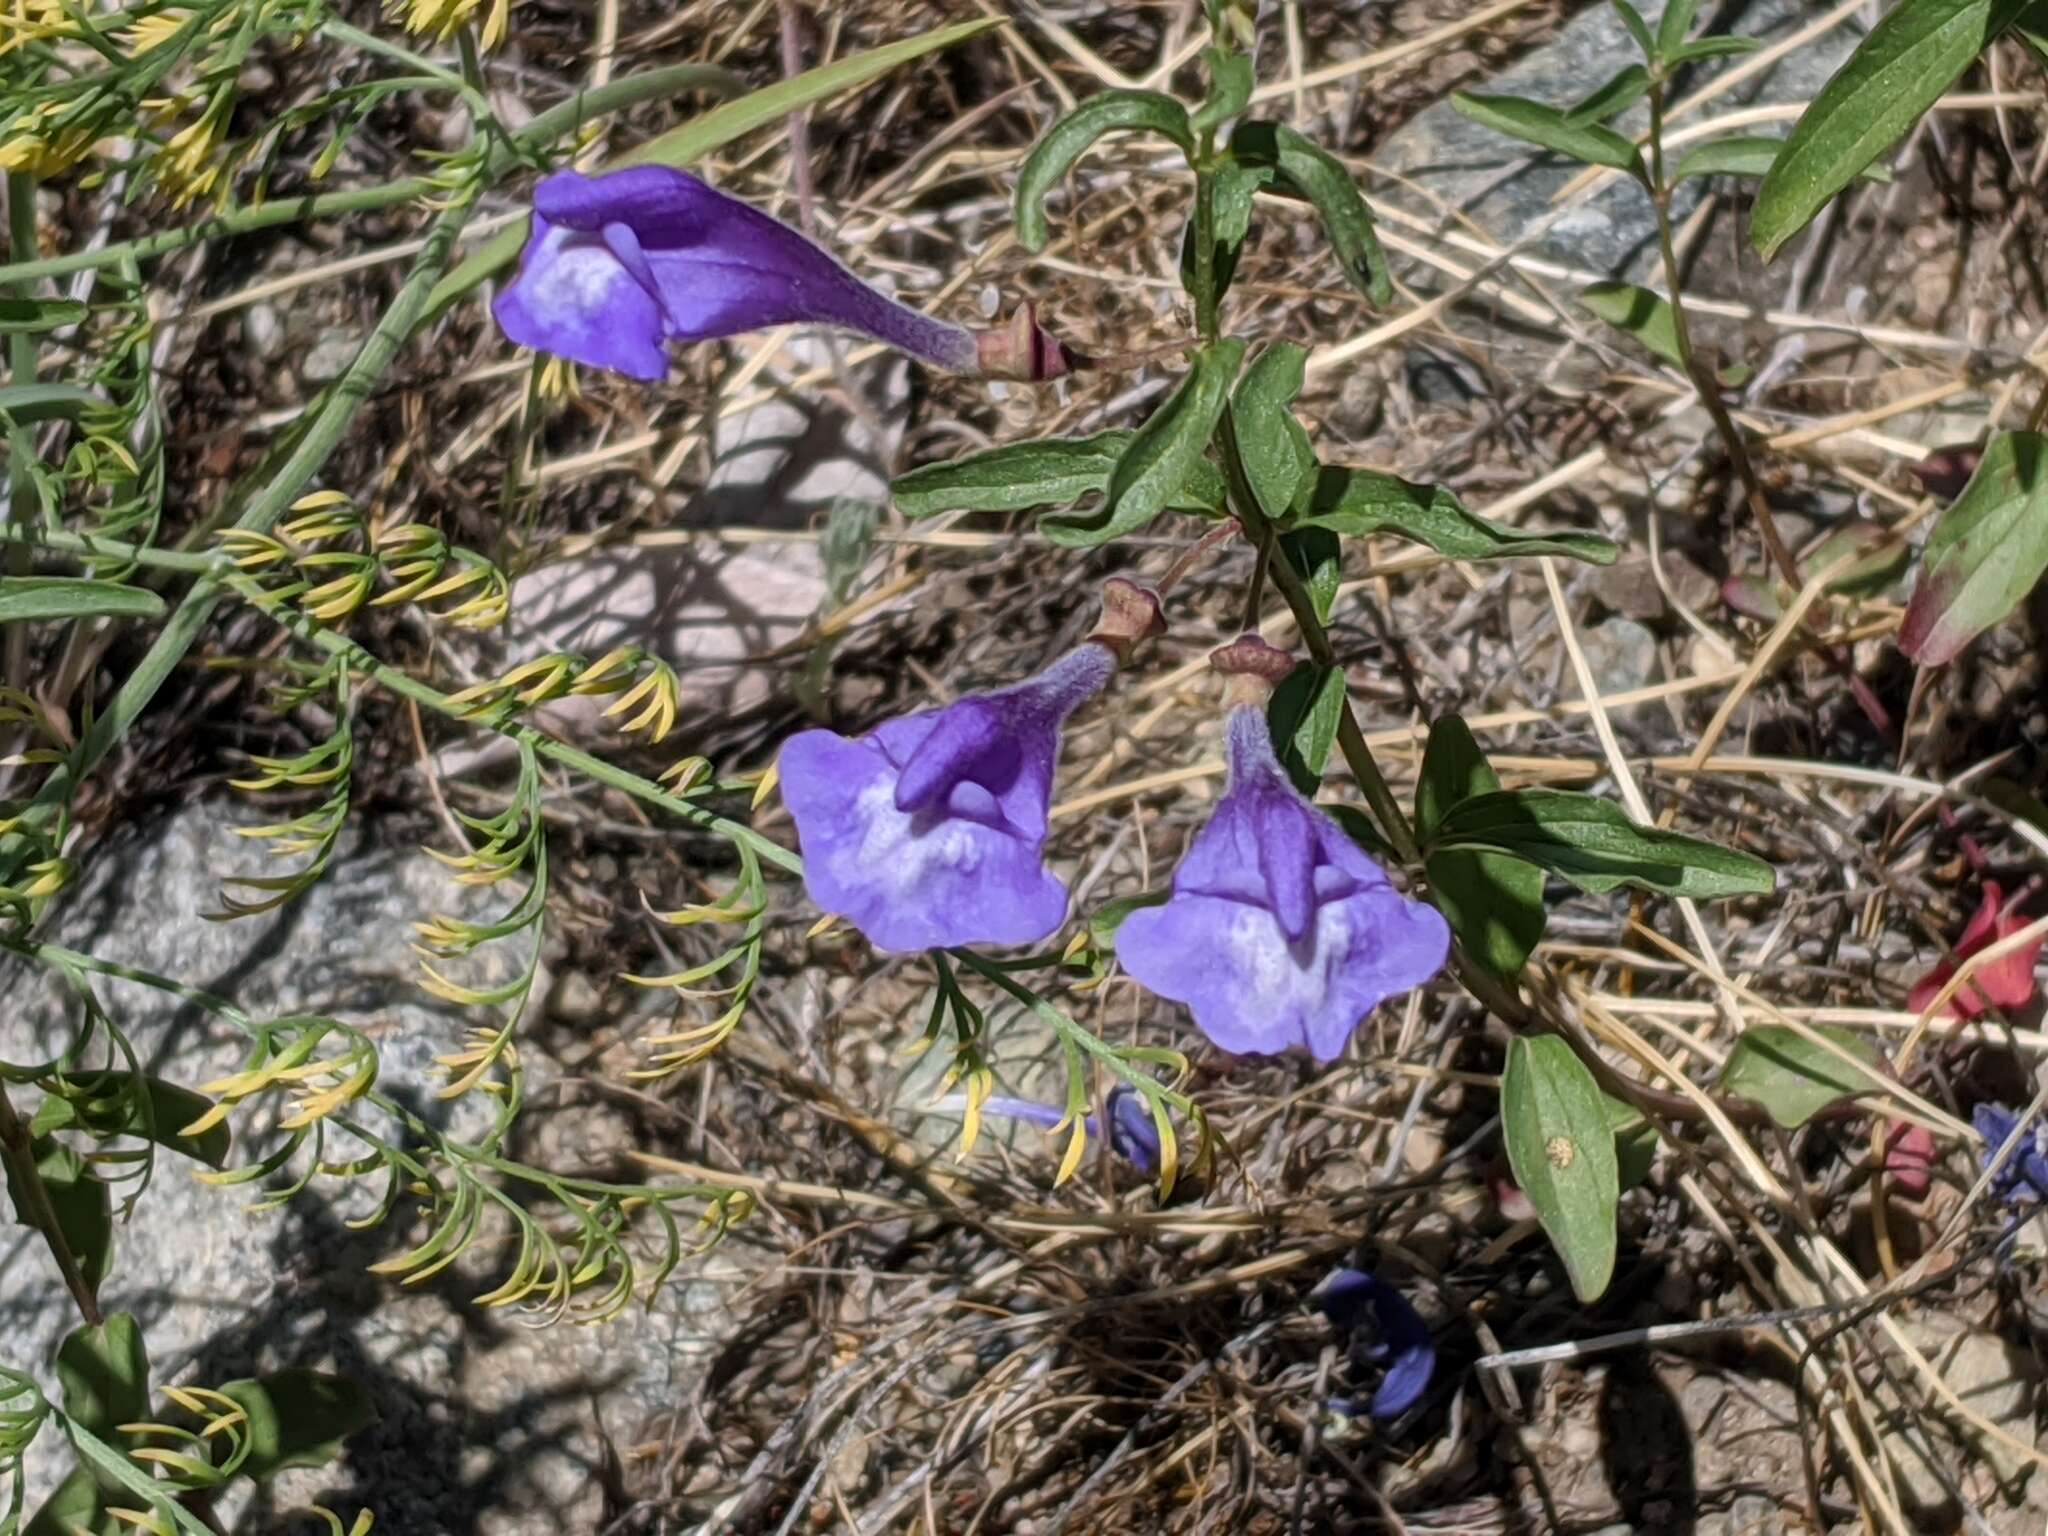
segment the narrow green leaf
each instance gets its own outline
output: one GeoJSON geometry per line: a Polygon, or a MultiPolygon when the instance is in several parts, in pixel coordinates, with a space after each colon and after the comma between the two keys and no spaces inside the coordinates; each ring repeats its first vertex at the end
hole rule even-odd
{"type": "MultiPolygon", "coordinates": [[[[1866,1073],[1784,1025],[1755,1025],[1743,1032],[1724,1064],[1719,1083],[1725,1091],[1763,1107],[1779,1125],[1789,1129],[1802,1125],[1823,1109],[1847,1097],[1883,1090],[1884,1078],[1876,1070],[1866,1073]]],[[[1882,1059],[1865,1039],[1847,1030],[1828,1028],[1815,1030],[1858,1060],[1875,1065],[1882,1059]]]]}
{"type": "MultiPolygon", "coordinates": [[[[1007,22],[1005,17],[987,17],[944,27],[844,58],[713,108],[608,163],[606,170],[650,162],[679,168],[758,128],[784,121],[791,112],[865,85],[922,56],[951,47],[1007,22]]],[[[519,219],[486,242],[437,283],[429,296],[421,326],[430,325],[448,306],[514,261],[532,232],[530,216],[519,219]]]]}
{"type": "Polygon", "coordinates": [[[90,410],[106,406],[108,402],[101,395],[78,386],[59,383],[32,383],[0,387],[0,417],[16,425],[33,425],[52,420],[76,420],[90,410]]]}
{"type": "Polygon", "coordinates": [[[1313,487],[1316,460],[1306,433],[1290,408],[1303,387],[1307,349],[1284,340],[1267,347],[1247,368],[1232,397],[1230,411],[1239,454],[1256,499],[1267,517],[1283,523],[1313,487]]]}
{"type": "MultiPolygon", "coordinates": [[[[212,1529],[172,1496],[172,1488],[157,1482],[147,1471],[79,1423],[66,1417],[62,1426],[81,1462],[108,1485],[120,1508],[144,1507],[156,1515],[160,1529],[168,1528],[179,1536],[215,1536],[212,1529]]],[[[131,1531],[134,1527],[125,1524],[119,1528],[131,1531]]]]}
{"type": "Polygon", "coordinates": [[[1616,1212],[1619,1191],[1615,1144],[1602,1094],[1590,1072],[1564,1041],[1554,1036],[1521,1036],[1511,1041],[1500,1088],[1503,1131],[1511,1168],[1564,1264],[1578,1299],[1593,1302],[1607,1289],[1617,1250],[1616,1212]]]}
{"type": "MultiPolygon", "coordinates": [[[[105,1183],[89,1171],[79,1154],[54,1139],[40,1138],[32,1144],[41,1181],[56,1215],[59,1229],[76,1260],[88,1287],[96,1293],[108,1270],[114,1236],[109,1192],[105,1183]]],[[[21,1195],[10,1170],[8,1182],[17,1220],[23,1220],[21,1195]]]]}
{"type": "Polygon", "coordinates": [[[1655,57],[1655,47],[1649,30],[1639,9],[1628,0],[1611,0],[1613,7],[1623,24],[1646,58],[1655,57]]]}
{"type": "Polygon", "coordinates": [[[1697,0],[1668,0],[1658,25],[1655,42],[1655,54],[1668,60],[1684,42],[1692,27],[1697,15],[1697,0]]]}
{"type": "Polygon", "coordinates": [[[1281,762],[1295,785],[1305,796],[1313,797],[1320,786],[1323,770],[1335,740],[1345,699],[1346,681],[1343,669],[1302,664],[1277,686],[1268,705],[1268,730],[1281,762]]]}
{"type": "Polygon", "coordinates": [[[1203,103],[1192,116],[1191,125],[1197,134],[1214,129],[1241,113],[1250,102],[1254,85],[1253,60],[1247,55],[1213,47],[1206,51],[1211,83],[1203,103]]]}
{"type": "Polygon", "coordinates": [[[1448,488],[1411,483],[1377,471],[1332,467],[1321,470],[1308,515],[1295,521],[1295,527],[1322,527],[1351,538],[1386,532],[1419,542],[1453,559],[1480,560],[1552,554],[1606,566],[1618,559],[1618,546],[1602,536],[1567,532],[1533,533],[1503,527],[1473,514],[1448,488]]]}
{"type": "Polygon", "coordinates": [[[1468,119],[1507,135],[1586,163],[1635,173],[1640,167],[1640,153],[1636,144],[1625,136],[1598,124],[1574,122],[1561,110],[1526,98],[1453,92],[1452,106],[1468,119]]]}
{"type": "MultiPolygon", "coordinates": [[[[952,511],[1010,511],[1069,506],[1106,489],[1114,469],[1136,434],[1128,430],[1116,430],[1081,439],[1046,439],[1009,445],[944,463],[922,466],[896,479],[891,496],[907,517],[917,520],[952,511]]],[[[1168,506],[1173,510],[1212,514],[1220,512],[1225,494],[1219,470],[1203,459],[1192,470],[1168,506]]]]}
{"type": "Polygon", "coordinates": [[[1431,897],[1468,953],[1504,979],[1513,979],[1541,939],[1546,919],[1543,872],[1534,865],[1502,853],[1431,849],[1430,845],[1445,816],[1459,803],[1500,790],[1499,781],[1465,723],[1454,714],[1433,722],[1417,783],[1415,805],[1417,837],[1424,845],[1431,897]]]}
{"type": "Polygon", "coordinates": [[[1746,36],[1718,35],[1700,38],[1676,48],[1666,56],[1667,68],[1673,68],[1707,58],[1743,55],[1754,52],[1763,46],[1761,39],[1746,36]]]}
{"type": "Polygon", "coordinates": [[[1590,795],[1552,790],[1518,790],[1481,795],[1452,808],[1437,830],[1437,848],[1466,848],[1510,854],[1566,879],[1588,893],[1601,894],[1626,885],[1674,896],[1705,898],[1768,893],[1775,887],[1772,867],[1753,856],[1675,833],[1635,825],[1620,806],[1590,795]]]}
{"type": "MultiPolygon", "coordinates": [[[[1693,147],[1677,161],[1670,175],[1674,184],[1690,177],[1723,174],[1760,178],[1768,173],[1787,140],[1763,136],[1732,136],[1708,141],[1693,147]]],[[[1888,183],[1893,179],[1890,169],[1875,161],[1860,173],[1862,179],[1875,183],[1888,183]]]]}
{"type": "Polygon", "coordinates": [[[80,1531],[95,1536],[120,1536],[123,1528],[106,1510],[106,1500],[98,1481],[85,1467],[74,1467],[23,1528],[22,1536],[79,1536],[80,1531]]]}
{"type": "MultiPolygon", "coordinates": [[[[1250,163],[1229,150],[1220,154],[1212,175],[1212,227],[1214,236],[1213,267],[1218,294],[1226,292],[1233,280],[1244,241],[1248,235],[1256,193],[1270,185],[1277,174],[1275,166],[1250,163]]],[[[1191,291],[1196,284],[1194,239],[1196,222],[1191,213],[1185,228],[1180,259],[1183,286],[1191,291]]]]}
{"type": "Polygon", "coordinates": [[[1584,307],[1609,324],[1633,336],[1654,353],[1677,366],[1683,367],[1673,312],[1667,301],[1649,289],[1622,282],[1604,282],[1591,285],[1581,291],[1579,301],[1584,307]]]}
{"type": "Polygon", "coordinates": [[[31,299],[8,297],[0,299],[0,335],[42,333],[82,321],[90,312],[84,302],[67,299],[31,299]]]}
{"type": "Polygon", "coordinates": [[[242,1406],[248,1417],[249,1452],[239,1469],[240,1474],[260,1481],[292,1467],[319,1468],[334,1460],[346,1438],[370,1424],[376,1418],[367,1393],[354,1379],[295,1367],[263,1377],[229,1382],[219,1390],[242,1406]]]}
{"type": "Polygon", "coordinates": [[[1920,570],[1897,640],[1902,652],[1923,666],[1937,666],[1952,660],[1979,634],[2008,617],[2024,602],[2048,566],[2048,437],[2032,432],[2000,433],[1989,441],[1969,482],[1941,516],[1922,553],[1920,570]]]}
{"type": "Polygon", "coordinates": [[[1391,273],[1377,237],[1368,205],[1343,164],[1291,127],[1267,122],[1241,122],[1232,134],[1231,153],[1249,163],[1273,167],[1277,189],[1290,191],[1316,207],[1328,241],[1349,281],[1374,307],[1384,307],[1394,298],[1391,273]]]}
{"type": "Polygon", "coordinates": [[[1015,200],[1015,233],[1020,244],[1033,253],[1043,249],[1049,238],[1044,199],[1088,149],[1110,132],[1151,131],[1170,139],[1191,159],[1196,151],[1193,128],[1186,110],[1172,97],[1155,91],[1113,90],[1090,97],[1042,136],[1019,172],[1015,200]]]}
{"type": "Polygon", "coordinates": [[[224,1121],[191,1138],[178,1133],[215,1107],[212,1098],[157,1077],[108,1070],[76,1073],[62,1080],[42,1080],[46,1095],[31,1122],[31,1133],[40,1136],[71,1127],[100,1138],[122,1135],[143,1137],[217,1169],[225,1166],[232,1140],[230,1128],[224,1121]]]}
{"type": "Polygon", "coordinates": [[[1751,241],[1767,261],[1864,168],[1886,152],[1943,93],[2024,8],[2023,0],[1901,0],[1875,26],[1804,111],[1759,190],[1751,224],[1751,241]]]}
{"type": "Polygon", "coordinates": [[[1567,121],[1576,124],[1601,123],[1625,111],[1646,95],[1650,84],[1648,69],[1640,64],[1631,64],[1621,70],[1568,110],[1565,114],[1567,121]]]}
{"type": "Polygon", "coordinates": [[[56,577],[0,577],[0,623],[105,617],[157,618],[167,610],[163,599],[152,591],[111,581],[56,577]]]}
{"type": "Polygon", "coordinates": [[[1654,1125],[1630,1104],[1603,1092],[1602,1099],[1614,1137],[1619,1191],[1625,1192],[1643,1183],[1651,1172],[1660,1138],[1654,1125]]]}
{"type": "Polygon", "coordinates": [[[1111,473],[1102,508],[1087,514],[1043,518],[1039,527],[1052,542],[1068,547],[1092,547],[1141,529],[1170,505],[1206,454],[1246,349],[1244,341],[1228,337],[1199,351],[1181,385],[1135,434],[1111,473]]]}

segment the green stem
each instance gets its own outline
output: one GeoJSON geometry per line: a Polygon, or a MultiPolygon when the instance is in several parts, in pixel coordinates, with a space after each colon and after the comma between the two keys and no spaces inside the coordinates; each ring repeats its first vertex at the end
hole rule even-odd
{"type": "MultiPolygon", "coordinates": [[[[33,469],[36,450],[33,427],[15,426],[9,434],[9,523],[25,525],[31,521],[30,502],[36,486],[33,469]]],[[[36,177],[30,172],[14,171],[6,175],[10,254],[36,251],[36,177]]],[[[11,381],[17,386],[35,383],[37,364],[37,340],[31,332],[19,332],[10,337],[9,358],[11,381]]],[[[15,625],[7,627],[4,662],[4,681],[15,687],[26,686],[27,627],[15,625]]],[[[10,549],[5,568],[10,575],[21,575],[27,570],[27,551],[10,549]]],[[[25,281],[16,286],[23,299],[34,299],[34,283],[25,281]]]]}
{"type": "Polygon", "coordinates": [[[1215,212],[1214,175],[1209,166],[1213,153],[1213,131],[1204,130],[1196,163],[1196,183],[1193,219],[1193,297],[1199,334],[1204,342],[1212,342],[1218,337],[1220,306],[1215,259],[1215,212]]]}
{"type": "Polygon", "coordinates": [[[1681,273],[1670,217],[1672,189],[1666,182],[1662,140],[1664,121],[1664,80],[1653,78],[1648,97],[1650,120],[1649,142],[1650,165],[1645,186],[1654,210],[1660,257],[1670,300],[1675,344],[1683,370],[1706,408],[1736,470],[1769,555],[1785,580],[1796,590],[1803,584],[1798,565],[1782,536],[1742,434],[1724,405],[1717,380],[1706,374],[1696,357],[1684,299],[1681,273]]]}
{"type": "Polygon", "coordinates": [[[32,1139],[4,1090],[0,1088],[0,1161],[4,1166],[20,1219],[41,1234],[81,1315],[89,1326],[99,1327],[104,1320],[95,1295],[62,1230],[61,1222],[37,1166],[32,1139]]]}

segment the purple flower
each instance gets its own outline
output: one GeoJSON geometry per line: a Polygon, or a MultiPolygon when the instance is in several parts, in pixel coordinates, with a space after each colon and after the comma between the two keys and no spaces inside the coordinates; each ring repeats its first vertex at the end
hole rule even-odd
{"type": "Polygon", "coordinates": [[[850,739],[823,729],[802,732],[785,743],[779,762],[783,796],[797,825],[809,894],[819,907],[848,919],[880,950],[901,952],[971,943],[1014,945],[1032,943],[1056,931],[1067,913],[1067,890],[1042,864],[1051,788],[1062,723],[1071,710],[1103,687],[1117,667],[1107,643],[1085,643],[1025,683],[887,722],[865,736],[850,739]]]}
{"type": "MultiPolygon", "coordinates": [[[[2048,1200],[2048,1122],[2037,1121],[2022,1137],[1997,1172],[1990,1191],[1994,1199],[2010,1204],[2048,1200]]],[[[1988,1169],[2019,1126],[2019,1116],[1999,1106],[1987,1103],[1976,1106],[1971,1117],[1975,1128],[1985,1141],[1982,1163],[1988,1169]]]]}
{"type": "MultiPolygon", "coordinates": [[[[1384,1375],[1366,1410],[1376,1419],[1395,1419],[1417,1403],[1427,1388],[1435,1368],[1436,1348],[1425,1323],[1399,1291],[1365,1271],[1342,1267],[1331,1276],[1319,1297],[1322,1310],[1336,1329],[1352,1334],[1351,1349],[1354,1358],[1384,1367],[1384,1375]]],[[[1349,1415],[1358,1412],[1351,1399],[1333,1399],[1331,1407],[1349,1415]]]]}
{"type": "Polygon", "coordinates": [[[881,293],[804,235],[684,172],[661,166],[642,166],[593,177],[568,169],[546,177],[535,187],[532,232],[515,279],[498,296],[492,310],[509,339],[544,352],[651,381],[667,376],[667,341],[703,341],[786,323],[821,323],[859,331],[948,371],[1027,379],[1057,378],[1078,360],[1037,327],[1027,308],[1004,331],[978,332],[930,317],[881,293]]]}
{"type": "MultiPolygon", "coordinates": [[[[1113,1085],[1107,1098],[1110,1149],[1148,1176],[1158,1173],[1161,1149],[1160,1138],[1144,1096],[1126,1084],[1113,1085]]],[[[1020,1119],[1048,1130],[1057,1128],[1067,1117],[1064,1108],[1030,1100],[993,1096],[984,1101],[981,1113],[1020,1119]]],[[[930,1106],[935,1113],[961,1113],[967,1108],[965,1095],[952,1095],[930,1106]]],[[[1100,1117],[1090,1114],[1084,1120],[1085,1133],[1092,1138],[1102,1135],[1100,1117]]]]}
{"type": "Polygon", "coordinates": [[[1435,908],[1402,896],[1356,842],[1294,788],[1273,751],[1263,710],[1240,704],[1227,717],[1230,787],[1178,866],[1167,903],[1131,913],[1119,931],[1116,951],[1126,970],[1149,990],[1189,1005],[1198,1026],[1217,1046],[1236,1053],[1273,1053],[1304,1046],[1319,1063],[1337,1058],[1358,1023],[1385,998],[1420,984],[1440,970],[1448,952],[1449,927],[1435,908]]]}

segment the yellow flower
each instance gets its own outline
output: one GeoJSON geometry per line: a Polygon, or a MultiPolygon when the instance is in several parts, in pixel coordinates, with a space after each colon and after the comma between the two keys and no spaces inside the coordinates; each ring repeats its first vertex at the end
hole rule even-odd
{"type": "Polygon", "coordinates": [[[138,57],[162,45],[176,35],[183,27],[188,19],[184,14],[165,11],[137,18],[124,27],[126,50],[131,57],[138,57]]]}

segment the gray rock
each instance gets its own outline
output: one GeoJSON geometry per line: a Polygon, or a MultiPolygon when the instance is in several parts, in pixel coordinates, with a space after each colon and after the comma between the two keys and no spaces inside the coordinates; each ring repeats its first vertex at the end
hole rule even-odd
{"type": "MultiPolygon", "coordinates": [[[[1970,1325],[1946,1314],[1928,1313],[1905,1319],[1905,1332],[1971,1410],[2023,1444],[2035,1444],[2033,1417],[2034,1368],[2027,1352],[1993,1331],[1970,1325]]],[[[1949,1425],[1967,1449],[1957,1450],[1940,1425],[1951,1421],[1931,1414],[1923,1421],[1923,1435],[1887,1437],[1886,1447],[1900,1476],[1906,1510],[1931,1520],[1953,1516],[1957,1505],[1921,1447],[1930,1438],[1948,1473],[1974,1503],[1985,1501],[1991,1494],[1972,1474],[1981,1467],[1998,1483],[2012,1489],[2032,1470],[2033,1462],[2005,1444],[1956,1421],[1949,1425]]]]}
{"type": "Polygon", "coordinates": [[[1645,626],[1631,619],[1611,618],[1579,634],[1580,643],[1600,693],[1607,696],[1644,687],[1655,675],[1658,659],[1656,636],[1645,626]]]}
{"type": "Polygon", "coordinates": [[[347,330],[331,329],[323,332],[308,350],[298,366],[299,376],[308,384],[325,384],[341,377],[352,363],[363,342],[362,336],[347,330]]]}
{"type": "MultiPolygon", "coordinates": [[[[1529,239],[1531,251],[1607,274],[1640,276],[1654,267],[1654,216],[1646,195],[1632,182],[1613,177],[1598,193],[1567,207],[1553,203],[1554,194],[1580,173],[1580,166],[1467,120],[1446,99],[1419,114],[1381,145],[1374,163],[1416,181],[1437,202],[1412,204],[1418,213],[1447,219],[1446,208],[1458,211],[1508,245],[1529,239]]],[[[1479,88],[1483,93],[1518,95],[1561,106],[1578,101],[1640,55],[1611,7],[1603,4],[1585,7],[1553,40],[1479,88]]],[[[1859,33],[1843,26],[1794,52],[1759,79],[1745,82],[1707,110],[1718,114],[1754,104],[1808,100],[1847,55],[1859,33]]],[[[1777,41],[1812,20],[1811,9],[1796,0],[1734,0],[1704,7],[1700,29],[1777,41]]],[[[1724,59],[1695,67],[1678,83],[1681,98],[1730,66],[1724,59]]],[[[1682,220],[1700,195],[1698,182],[1680,187],[1673,218],[1682,220]]],[[[1646,110],[1640,107],[1613,122],[1616,129],[1633,135],[1646,125],[1646,110]]],[[[1654,26],[1663,4],[1650,0],[1639,7],[1654,26]]],[[[1417,278],[1432,289],[1440,279],[1417,270],[1417,278]]]]}
{"type": "MultiPolygon", "coordinates": [[[[720,1249],[669,1286],[651,1309],[602,1326],[537,1328],[521,1313],[480,1310],[469,1299],[503,1277],[502,1248],[410,1289],[367,1271],[424,1236],[403,1204],[384,1223],[356,1232],[342,1224],[373,1209],[378,1191],[321,1179],[279,1211],[251,1213],[256,1188],[216,1189],[191,1178],[191,1165],[167,1153],[117,1236],[102,1305],[142,1322],[157,1383],[213,1383],[294,1364],[342,1372],[367,1386],[380,1417],[323,1473],[296,1474],[304,1493],[344,1513],[374,1509],[380,1531],[536,1533],[594,1528],[602,1454],[598,1423],[622,1446],[659,1438],[727,1321],[723,1298],[737,1273],[738,1247],[720,1249]]],[[[409,924],[433,910],[476,916],[504,909],[510,893],[470,895],[419,849],[419,836],[349,837],[322,884],[278,913],[231,923],[206,923],[224,874],[249,871],[253,851],[227,828],[252,819],[247,805],[198,803],[101,846],[42,938],[229,997],[256,1020],[317,1012],[363,1027],[379,1045],[382,1087],[422,1116],[472,1135],[486,1122],[483,1101],[438,1102],[436,1056],[454,1048],[473,1019],[418,988],[409,924]]],[[[237,1067],[247,1043],[205,1011],[119,981],[95,986],[148,1068],[193,1085],[237,1067]]],[[[0,1359],[32,1372],[53,1396],[52,1351],[77,1320],[43,1244],[10,1223],[0,1230],[0,1359]]],[[[67,1042],[76,1008],[18,967],[0,970],[0,1060],[47,1060],[67,1042]]],[[[584,1163],[562,1153],[560,1130],[537,1128],[510,1152],[572,1173],[584,1163]]],[[[577,1148],[622,1144],[623,1129],[581,1110],[577,1148]]],[[[48,1491],[59,1461],[49,1436],[29,1458],[36,1498],[48,1491]]],[[[529,1090],[538,1100],[554,1074],[543,1057],[528,1052],[529,1090]]],[[[241,1156],[260,1144],[250,1109],[235,1118],[241,1156]]],[[[350,1156],[355,1145],[337,1134],[327,1155],[350,1156]]],[[[28,1110],[34,1095],[14,1087],[16,1105],[28,1110]]]]}

